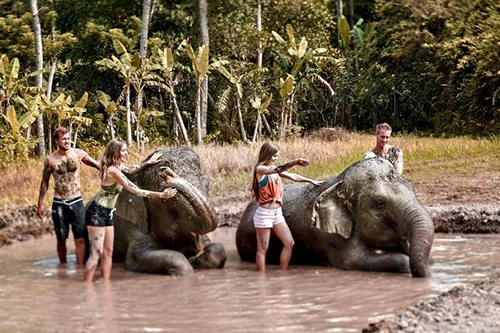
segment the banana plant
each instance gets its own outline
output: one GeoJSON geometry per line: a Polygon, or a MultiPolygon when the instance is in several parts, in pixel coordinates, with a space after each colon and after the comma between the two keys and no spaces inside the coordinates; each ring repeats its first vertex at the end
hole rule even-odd
{"type": "Polygon", "coordinates": [[[5,114],[1,113],[4,119],[10,127],[10,133],[14,139],[18,140],[18,135],[20,131],[27,128],[33,124],[36,120],[40,112],[40,95],[33,96],[26,96],[25,98],[17,97],[18,103],[22,105],[27,111],[23,115],[18,118],[18,115],[16,111],[15,106],[11,105],[7,106],[5,114]]]}
{"type": "Polygon", "coordinates": [[[351,30],[349,23],[345,16],[341,16],[339,27],[339,33],[341,37],[342,41],[342,47],[346,56],[349,52],[349,47],[351,39],[351,35],[353,36],[358,50],[365,50],[365,44],[370,41],[374,33],[375,25],[370,22],[365,25],[365,30],[361,29],[361,25],[363,24],[364,20],[361,18],[359,19],[351,30]]]}
{"type": "Polygon", "coordinates": [[[219,112],[223,112],[227,108],[230,98],[230,96],[234,96],[236,108],[237,108],[238,119],[240,127],[240,132],[243,142],[248,142],[245,129],[241,107],[241,103],[243,96],[243,82],[247,79],[259,73],[267,72],[267,68],[259,68],[251,70],[239,75],[227,69],[222,62],[216,62],[211,66],[218,71],[228,80],[230,84],[228,88],[224,91],[219,99],[218,106],[219,112]]]}
{"type": "Polygon", "coordinates": [[[132,58],[122,43],[116,39],[113,39],[113,46],[119,58],[113,55],[109,58],[105,58],[94,63],[101,68],[115,70],[120,76],[124,83],[122,90],[117,102],[119,104],[125,99],[126,115],[127,146],[132,144],[132,131],[131,124],[132,120],[130,98],[130,92],[133,79],[134,81],[137,62],[133,62],[132,58]]]}
{"type": "Polygon", "coordinates": [[[79,131],[83,126],[86,127],[90,126],[92,123],[92,119],[84,116],[86,109],[85,107],[88,101],[88,94],[89,93],[85,92],[80,99],[74,106],[71,113],[70,118],[70,129],[74,129],[74,133],[73,146],[75,149],[77,141],[77,136],[79,131]]]}
{"type": "Polygon", "coordinates": [[[292,76],[288,75],[286,79],[280,78],[280,91],[281,103],[280,126],[280,137],[283,137],[285,135],[286,127],[288,123],[288,119],[287,118],[290,113],[290,117],[291,117],[293,102],[294,80],[292,76]]]}
{"type": "Polygon", "coordinates": [[[182,117],[182,115],[179,109],[177,101],[177,97],[175,93],[175,85],[177,84],[177,80],[174,79],[174,68],[181,65],[175,62],[174,55],[172,49],[167,47],[162,50],[158,50],[152,60],[159,65],[157,68],[161,74],[163,78],[166,85],[163,90],[172,102],[174,111],[175,120],[181,131],[181,133],[185,145],[190,146],[189,138],[182,117]]]}
{"type": "Polygon", "coordinates": [[[195,55],[194,51],[191,45],[187,44],[186,51],[192,63],[193,73],[195,76],[197,84],[197,93],[195,110],[196,126],[196,140],[197,144],[202,144],[201,127],[201,97],[202,81],[207,75],[209,68],[209,48],[205,45],[201,46],[198,51],[198,55],[195,55]]]}
{"type": "Polygon", "coordinates": [[[75,148],[78,133],[82,126],[88,126],[92,123],[92,119],[84,116],[86,110],[85,106],[88,100],[88,94],[86,91],[82,96],[79,101],[72,106],[71,105],[73,101],[71,96],[66,96],[63,92],[52,102],[44,95],[40,95],[44,106],[44,110],[49,120],[49,124],[51,124],[53,114],[57,117],[58,126],[62,126],[66,121],[72,140],[72,144],[75,148]]]}
{"type": "Polygon", "coordinates": [[[280,136],[283,136],[287,126],[293,125],[294,98],[296,93],[297,87],[299,87],[302,80],[312,73],[318,73],[326,63],[335,61],[333,57],[320,56],[328,50],[324,48],[308,49],[308,42],[304,36],[297,45],[294,31],[291,25],[287,24],[286,29],[289,41],[285,41],[276,31],[271,31],[274,37],[286,52],[284,53],[276,52],[276,59],[283,73],[286,78],[280,80],[280,95],[282,99],[282,108],[280,130],[280,136]]]}
{"type": "Polygon", "coordinates": [[[115,126],[113,120],[116,114],[121,110],[125,110],[125,107],[121,106],[118,106],[116,102],[112,100],[110,96],[101,91],[96,91],[98,100],[105,110],[108,115],[108,123],[107,128],[109,132],[111,139],[115,139],[115,126]]]}
{"type": "Polygon", "coordinates": [[[158,87],[163,85],[161,77],[154,73],[155,66],[149,64],[149,60],[143,61],[137,52],[132,57],[121,42],[114,38],[113,45],[115,50],[120,59],[113,55],[110,59],[106,58],[96,62],[97,66],[114,70],[118,72],[124,81],[123,89],[117,101],[118,106],[125,99],[127,132],[127,144],[130,145],[132,141],[132,134],[131,123],[136,122],[136,140],[139,147],[143,145],[141,142],[144,132],[138,120],[141,116],[142,110],[142,101],[143,91],[146,86],[156,86],[158,87]],[[135,104],[135,115],[132,114],[130,101],[131,93],[131,87],[135,92],[136,99],[135,104]]]}
{"type": "Polygon", "coordinates": [[[257,111],[257,115],[256,122],[252,139],[252,143],[255,143],[257,138],[258,129],[259,129],[262,123],[262,115],[268,112],[267,109],[272,100],[273,95],[271,93],[265,100],[263,103],[261,97],[256,97],[250,101],[252,105],[257,111]]]}
{"type": "Polygon", "coordinates": [[[20,131],[29,128],[33,124],[40,113],[40,99],[39,95],[44,91],[41,88],[29,86],[27,82],[29,78],[37,75],[42,71],[37,71],[29,74],[19,79],[19,71],[20,67],[18,58],[10,59],[5,55],[0,55],[0,96],[1,104],[5,105],[5,109],[1,109],[0,112],[10,128],[10,134],[17,140],[20,131]],[[20,109],[15,106],[21,106],[26,111],[21,115],[19,115],[20,109]]]}
{"type": "Polygon", "coordinates": [[[6,107],[11,106],[13,98],[28,94],[32,95],[41,93],[44,90],[35,86],[28,86],[28,80],[33,77],[39,74],[42,70],[33,72],[19,79],[19,71],[20,67],[18,58],[14,58],[11,60],[5,55],[0,55],[0,100],[2,100],[6,107]]]}

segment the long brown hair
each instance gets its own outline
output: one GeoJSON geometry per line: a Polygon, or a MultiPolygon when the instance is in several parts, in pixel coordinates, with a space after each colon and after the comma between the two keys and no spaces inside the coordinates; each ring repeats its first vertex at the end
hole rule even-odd
{"type": "Polygon", "coordinates": [[[101,158],[101,167],[99,173],[101,180],[104,179],[105,174],[108,167],[112,165],[119,165],[120,161],[119,163],[122,148],[126,145],[125,142],[119,139],[113,139],[109,141],[101,158]]]}
{"type": "Polygon", "coordinates": [[[263,165],[276,154],[279,152],[279,147],[273,143],[268,141],[261,146],[260,150],[257,164],[255,165],[253,175],[252,190],[256,199],[259,200],[259,183],[257,179],[257,175],[256,170],[258,166],[263,165]]]}

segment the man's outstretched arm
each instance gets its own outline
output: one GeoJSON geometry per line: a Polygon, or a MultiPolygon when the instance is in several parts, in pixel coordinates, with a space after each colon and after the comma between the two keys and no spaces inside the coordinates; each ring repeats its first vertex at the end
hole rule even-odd
{"type": "Polygon", "coordinates": [[[98,171],[100,168],[100,163],[96,160],[89,156],[85,151],[81,150],[80,149],[80,153],[82,156],[81,161],[85,164],[92,167],[96,168],[98,171]]]}

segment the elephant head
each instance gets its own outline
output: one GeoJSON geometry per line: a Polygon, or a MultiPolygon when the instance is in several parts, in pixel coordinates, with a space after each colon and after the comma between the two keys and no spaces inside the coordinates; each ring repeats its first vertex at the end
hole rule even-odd
{"type": "Polygon", "coordinates": [[[313,199],[312,214],[313,226],[326,233],[336,233],[347,239],[353,237],[362,241],[368,248],[390,252],[400,252],[409,255],[411,274],[416,277],[422,277],[429,276],[428,260],[434,237],[434,227],[431,217],[422,205],[418,202],[411,183],[404,179],[388,161],[382,158],[374,158],[361,161],[351,166],[337,177],[329,180],[318,190],[318,195],[313,199]]]}
{"type": "MultiPolygon", "coordinates": [[[[411,272],[414,277],[429,276],[428,263],[429,253],[433,242],[434,230],[433,223],[430,216],[422,205],[417,200],[411,184],[400,175],[390,162],[379,157],[356,162],[336,177],[327,180],[319,187],[309,184],[296,184],[285,186],[283,212],[295,241],[291,263],[312,264],[324,264],[343,269],[400,272],[411,272]]],[[[236,235],[239,254],[243,260],[253,261],[255,257],[255,235],[252,219],[258,204],[254,202],[249,205],[244,213],[236,235]]],[[[280,242],[272,239],[268,253],[269,263],[279,258],[280,242]]]]}
{"type": "MultiPolygon", "coordinates": [[[[174,250],[182,253],[188,258],[195,256],[203,259],[199,254],[205,250],[210,245],[205,234],[216,229],[219,222],[214,210],[207,200],[208,188],[208,178],[202,173],[199,158],[194,151],[188,148],[183,147],[162,151],[163,155],[158,164],[149,166],[137,173],[128,177],[141,188],[153,191],[162,191],[166,188],[174,188],[178,191],[175,196],[167,200],[156,198],[140,198],[126,191],[122,192],[117,202],[116,216],[137,225],[149,238],[154,239],[155,247],[174,250]]],[[[123,242],[125,248],[131,242],[123,242]]],[[[115,242],[115,253],[117,248],[117,242],[115,242]]],[[[221,264],[225,261],[225,254],[221,264]]]]}

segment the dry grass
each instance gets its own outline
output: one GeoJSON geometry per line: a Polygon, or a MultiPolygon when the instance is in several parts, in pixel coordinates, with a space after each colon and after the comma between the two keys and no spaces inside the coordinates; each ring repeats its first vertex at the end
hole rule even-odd
{"type": "MultiPolygon", "coordinates": [[[[410,180],[417,179],[421,181],[433,178],[437,167],[441,172],[444,167],[451,173],[459,173],[464,169],[470,168],[470,161],[474,160],[474,165],[481,164],[483,160],[489,167],[500,168],[500,163],[490,163],[500,158],[500,144],[498,139],[472,139],[464,137],[451,139],[435,138],[423,138],[410,135],[394,136],[391,143],[404,148],[405,174],[410,180]]],[[[374,145],[375,141],[373,135],[354,133],[335,136],[327,130],[325,135],[312,135],[307,138],[275,142],[280,146],[280,161],[288,161],[299,157],[309,159],[311,163],[307,168],[296,167],[291,171],[316,179],[325,179],[341,172],[344,168],[362,157],[364,153],[374,145]]],[[[193,148],[200,156],[204,170],[211,176],[211,193],[212,199],[219,197],[238,197],[243,196],[245,200],[250,194],[251,172],[255,163],[262,141],[252,145],[241,144],[231,145],[208,144],[193,148]]],[[[42,162],[38,160],[31,160],[21,165],[14,164],[0,170],[3,174],[0,183],[0,207],[16,207],[36,204],[42,172],[42,162]]],[[[89,167],[83,166],[81,176],[82,194],[86,202],[100,189],[96,171],[89,167]]],[[[153,147],[142,154],[131,151],[128,161],[130,165],[137,163],[158,147],[153,147]]],[[[53,193],[52,187],[47,194],[44,203],[46,207],[50,205],[53,193]]]]}

